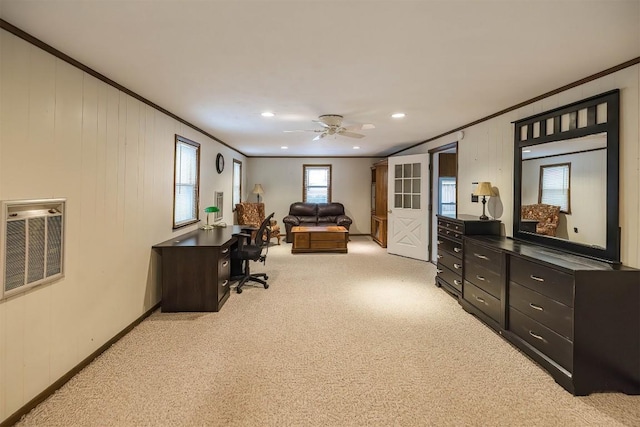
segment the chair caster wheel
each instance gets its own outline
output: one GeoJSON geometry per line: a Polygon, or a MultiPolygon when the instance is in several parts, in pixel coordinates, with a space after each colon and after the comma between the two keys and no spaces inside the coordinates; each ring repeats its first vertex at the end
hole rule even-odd
{"type": "Polygon", "coordinates": [[[242,293],[242,289],[241,288],[237,288],[237,293],[240,294],[242,293]]]}
{"type": "Polygon", "coordinates": [[[269,287],[269,285],[268,284],[264,284],[264,289],[268,289],[269,287]]]}

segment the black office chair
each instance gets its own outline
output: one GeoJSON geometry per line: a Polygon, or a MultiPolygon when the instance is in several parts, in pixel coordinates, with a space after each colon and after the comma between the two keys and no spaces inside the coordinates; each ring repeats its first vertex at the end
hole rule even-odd
{"type": "Polygon", "coordinates": [[[269,227],[271,219],[274,215],[273,212],[263,221],[254,238],[252,243],[250,230],[248,233],[240,233],[235,235],[238,236],[238,245],[236,249],[232,251],[231,255],[232,259],[241,260],[244,262],[243,274],[236,288],[237,293],[242,293],[242,288],[246,282],[253,281],[261,283],[267,290],[269,286],[267,282],[268,278],[267,274],[264,273],[250,274],[250,261],[260,261],[265,263],[268,250],[270,232],[269,227]],[[260,279],[261,277],[265,280],[260,279]]]}

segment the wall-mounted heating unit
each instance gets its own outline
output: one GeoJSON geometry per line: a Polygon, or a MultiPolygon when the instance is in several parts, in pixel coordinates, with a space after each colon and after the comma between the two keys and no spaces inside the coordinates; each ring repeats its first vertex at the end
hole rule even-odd
{"type": "Polygon", "coordinates": [[[3,259],[2,278],[3,285],[0,291],[0,299],[20,293],[35,286],[50,282],[63,277],[65,199],[44,199],[36,200],[4,201],[2,205],[3,228],[0,238],[3,259]]]}

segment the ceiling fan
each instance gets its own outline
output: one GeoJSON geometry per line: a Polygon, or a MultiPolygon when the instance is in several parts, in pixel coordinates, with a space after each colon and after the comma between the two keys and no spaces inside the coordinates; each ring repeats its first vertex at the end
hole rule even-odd
{"type": "Polygon", "coordinates": [[[283,132],[313,132],[319,134],[312,141],[316,141],[332,135],[338,135],[355,138],[362,138],[366,135],[352,131],[357,130],[366,130],[375,128],[374,124],[367,124],[355,125],[344,127],[342,126],[343,116],[332,114],[320,115],[317,120],[313,120],[313,122],[320,124],[324,129],[304,130],[286,130],[283,132]]]}

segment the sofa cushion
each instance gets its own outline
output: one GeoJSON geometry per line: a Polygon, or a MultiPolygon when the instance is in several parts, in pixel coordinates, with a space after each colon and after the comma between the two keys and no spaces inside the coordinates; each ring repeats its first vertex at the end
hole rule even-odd
{"type": "Polygon", "coordinates": [[[315,216],[302,216],[298,217],[300,224],[313,224],[315,225],[317,221],[317,217],[315,216]]]}
{"type": "Polygon", "coordinates": [[[290,205],[289,214],[300,217],[305,216],[314,216],[314,223],[317,215],[318,204],[314,203],[307,203],[297,202],[290,205]]]}
{"type": "Polygon", "coordinates": [[[340,203],[334,202],[332,203],[321,203],[317,204],[317,215],[322,218],[323,217],[335,217],[339,215],[344,215],[345,211],[344,210],[344,206],[340,203]]]}

